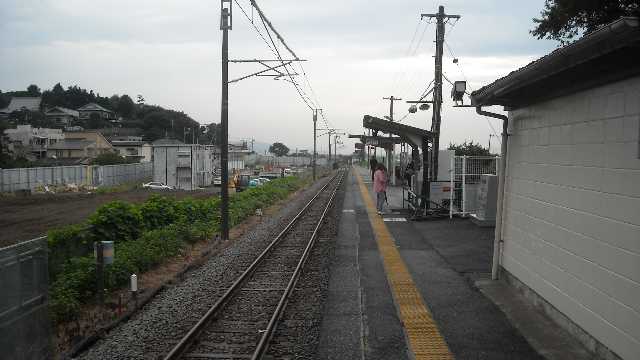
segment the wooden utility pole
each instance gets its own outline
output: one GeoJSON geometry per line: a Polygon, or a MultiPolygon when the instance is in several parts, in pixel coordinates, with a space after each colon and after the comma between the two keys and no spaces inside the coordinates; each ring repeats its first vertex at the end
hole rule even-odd
{"type": "MultiPolygon", "coordinates": [[[[445,14],[444,10],[444,6],[439,6],[439,11],[435,14],[421,14],[421,18],[435,18],[437,22],[436,33],[435,75],[434,81],[433,102],[433,110],[431,130],[434,134],[432,146],[431,173],[431,177],[433,181],[438,181],[438,165],[439,143],[441,119],[442,93],[442,65],[443,49],[445,33],[445,22],[450,19],[459,19],[461,15],[453,15],[445,14]]],[[[423,169],[423,176],[427,176],[425,172],[429,169],[423,169]]],[[[427,157],[427,154],[422,155],[427,157]]]]}
{"type": "Polygon", "coordinates": [[[228,31],[232,29],[231,9],[232,5],[232,0],[221,0],[221,23],[220,28],[223,32],[222,49],[222,82],[221,123],[220,139],[219,143],[221,155],[221,234],[222,240],[229,240],[229,191],[228,154],[228,68],[229,61],[228,56],[228,31]]]}

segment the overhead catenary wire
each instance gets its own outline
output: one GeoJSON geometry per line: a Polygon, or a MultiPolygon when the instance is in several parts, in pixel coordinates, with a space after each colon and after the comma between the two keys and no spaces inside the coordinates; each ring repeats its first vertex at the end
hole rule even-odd
{"type": "MultiPolygon", "coordinates": [[[[253,28],[268,48],[281,63],[287,76],[281,79],[289,82],[293,85],[304,104],[310,109],[321,108],[317,95],[305,70],[301,62],[297,62],[304,79],[302,83],[308,88],[308,92],[293,77],[297,71],[292,63],[287,64],[281,55],[278,45],[271,35],[271,31],[286,50],[297,60],[299,60],[297,55],[287,44],[283,38],[266,16],[255,0],[250,0],[252,11],[251,17],[241,5],[238,0],[234,0],[244,15],[251,24],[253,28]],[[260,29],[255,23],[253,19],[253,11],[254,7],[257,12],[269,40],[267,40],[260,29]]],[[[330,123],[323,112],[321,112],[324,125],[328,130],[330,127],[330,123]]]]}

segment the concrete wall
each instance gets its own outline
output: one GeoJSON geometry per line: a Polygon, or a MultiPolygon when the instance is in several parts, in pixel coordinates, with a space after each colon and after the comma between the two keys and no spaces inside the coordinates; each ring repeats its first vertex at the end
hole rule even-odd
{"type": "Polygon", "coordinates": [[[51,185],[70,184],[96,186],[111,186],[131,182],[143,181],[151,178],[152,172],[152,162],[141,163],[103,166],[70,166],[48,167],[25,168],[9,169],[0,169],[0,192],[11,192],[19,190],[33,190],[37,187],[45,185],[51,185]]]}
{"type": "Polygon", "coordinates": [[[505,200],[503,267],[550,303],[597,340],[624,359],[637,359],[640,352],[640,156],[639,152],[640,114],[640,76],[631,79],[593,89],[510,112],[510,130],[505,200]]]}

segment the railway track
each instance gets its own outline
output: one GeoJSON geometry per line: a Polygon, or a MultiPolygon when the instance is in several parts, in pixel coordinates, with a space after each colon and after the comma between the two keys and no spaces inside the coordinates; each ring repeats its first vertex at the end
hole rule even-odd
{"type": "Polygon", "coordinates": [[[279,320],[294,289],[301,272],[317,238],[319,230],[327,215],[335,197],[336,192],[344,178],[344,172],[339,172],[325,185],[316,194],[255,260],[246,269],[207,312],[188,332],[164,358],[165,360],[182,359],[261,359],[266,352],[279,320]]]}

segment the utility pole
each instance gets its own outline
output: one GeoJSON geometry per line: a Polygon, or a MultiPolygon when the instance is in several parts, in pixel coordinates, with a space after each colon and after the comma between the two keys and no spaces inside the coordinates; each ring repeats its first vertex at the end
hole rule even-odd
{"type": "MultiPolygon", "coordinates": [[[[393,113],[394,101],[398,101],[403,99],[399,98],[397,98],[393,96],[389,96],[391,97],[384,97],[383,100],[390,100],[390,110],[389,119],[392,123],[393,121],[393,113]]],[[[391,137],[391,134],[388,135],[391,137]]]]}
{"type": "MultiPolygon", "coordinates": [[[[440,134],[441,117],[442,95],[442,66],[443,48],[445,33],[445,22],[450,19],[459,19],[461,15],[453,15],[445,14],[444,10],[444,6],[439,6],[439,11],[435,14],[421,14],[421,18],[435,18],[437,22],[436,33],[435,75],[434,80],[433,103],[433,110],[431,130],[434,134],[432,146],[431,175],[432,180],[437,182],[438,170],[439,140],[440,134]]],[[[423,169],[423,176],[427,176],[428,169],[423,169]]],[[[422,155],[427,157],[427,154],[422,155]]]]}
{"type": "Polygon", "coordinates": [[[317,119],[318,111],[322,111],[322,109],[313,109],[313,156],[312,154],[313,179],[315,182],[316,178],[316,173],[317,153],[316,147],[317,137],[317,119]]]}
{"type": "MultiPolygon", "coordinates": [[[[387,149],[387,171],[391,174],[392,184],[395,185],[395,167],[393,163],[393,154],[395,150],[395,145],[391,145],[391,147],[387,149]]],[[[397,98],[393,96],[382,98],[390,101],[390,110],[389,119],[392,123],[394,121],[393,117],[394,111],[393,113],[394,101],[402,100],[401,98],[397,98]]],[[[389,133],[389,138],[391,138],[391,133],[389,133]]]]}
{"type": "Polygon", "coordinates": [[[229,192],[228,187],[229,183],[228,162],[228,66],[229,62],[228,53],[228,31],[232,29],[232,20],[231,16],[232,10],[232,0],[221,0],[221,21],[220,28],[223,32],[222,49],[222,81],[221,122],[220,140],[221,162],[221,236],[222,240],[229,240],[229,192]]]}

